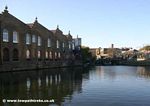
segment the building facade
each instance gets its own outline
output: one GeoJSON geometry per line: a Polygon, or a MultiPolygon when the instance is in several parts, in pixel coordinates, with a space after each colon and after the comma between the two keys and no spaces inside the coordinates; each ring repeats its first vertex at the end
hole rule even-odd
{"type": "Polygon", "coordinates": [[[63,66],[67,66],[68,64],[67,60],[69,60],[69,58],[73,58],[75,62],[76,60],[72,51],[74,46],[72,35],[71,36],[70,32],[66,35],[64,35],[62,31],[57,26],[56,30],[50,30],[46,28],[38,22],[37,17],[33,23],[27,24],[21,21],[9,13],[6,6],[5,11],[0,14],[0,62],[1,70],[22,70],[40,68],[59,67],[63,66]]]}

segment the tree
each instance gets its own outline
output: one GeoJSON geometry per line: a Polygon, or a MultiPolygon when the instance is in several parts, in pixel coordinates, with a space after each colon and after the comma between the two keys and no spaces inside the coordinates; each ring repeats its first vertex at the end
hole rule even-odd
{"type": "Polygon", "coordinates": [[[150,51],[150,45],[147,45],[142,48],[139,49],[142,50],[150,51]]]}
{"type": "Polygon", "coordinates": [[[91,62],[92,60],[92,55],[89,51],[89,47],[83,47],[85,46],[81,47],[81,52],[83,63],[91,62]]]}

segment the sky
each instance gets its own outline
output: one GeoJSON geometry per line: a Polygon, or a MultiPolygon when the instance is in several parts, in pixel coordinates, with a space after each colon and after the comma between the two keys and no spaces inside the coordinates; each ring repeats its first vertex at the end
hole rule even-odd
{"type": "Polygon", "coordinates": [[[112,46],[110,45],[114,43],[114,47],[131,47],[137,49],[146,45],[150,44],[150,0],[0,0],[0,11],[2,12],[7,4],[9,13],[13,15],[22,21],[26,23],[30,23],[34,22],[36,16],[38,18],[38,22],[45,26],[46,28],[51,29],[56,29],[56,26],[59,25],[59,27],[65,35],[70,30],[72,36],[77,38],[77,35],[82,38],[82,45],[92,48],[102,47],[101,48],[112,46]]]}

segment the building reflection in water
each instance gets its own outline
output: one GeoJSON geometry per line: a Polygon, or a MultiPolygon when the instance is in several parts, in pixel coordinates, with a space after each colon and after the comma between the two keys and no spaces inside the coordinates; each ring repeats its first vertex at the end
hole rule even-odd
{"type": "Polygon", "coordinates": [[[137,70],[138,75],[141,77],[143,77],[150,78],[150,67],[138,67],[137,70]]]}
{"type": "Polygon", "coordinates": [[[108,78],[112,80],[118,78],[122,77],[127,78],[132,76],[133,77],[138,77],[136,76],[140,77],[143,77],[147,79],[148,78],[150,78],[150,67],[141,67],[125,66],[98,66],[93,69],[96,71],[90,71],[90,74],[92,78],[94,78],[94,80],[97,79],[104,79],[108,78]],[[96,76],[93,74],[96,73],[96,76]],[[93,75],[95,76],[92,77],[92,75],[93,75]]]}
{"type": "MultiPolygon", "coordinates": [[[[72,96],[73,93],[75,92],[79,93],[82,92],[82,68],[78,68],[76,69],[61,69],[57,70],[55,69],[51,70],[47,70],[22,72],[4,73],[1,73],[0,75],[0,79],[1,83],[0,84],[1,100],[5,98],[6,99],[49,99],[54,99],[55,102],[53,103],[45,103],[41,105],[49,106],[47,105],[52,104],[62,105],[63,101],[67,100],[65,99],[71,100],[72,96]]],[[[15,103],[15,105],[19,106],[23,106],[22,105],[21,103],[15,103]]],[[[36,104],[37,106],[40,104],[36,104]]]]}
{"type": "Polygon", "coordinates": [[[49,80],[47,74],[46,76],[46,86],[50,85],[49,84],[49,80]]]}

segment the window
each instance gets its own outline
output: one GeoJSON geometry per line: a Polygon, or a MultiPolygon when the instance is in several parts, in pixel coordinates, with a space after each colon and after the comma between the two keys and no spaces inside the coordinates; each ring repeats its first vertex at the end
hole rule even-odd
{"type": "Polygon", "coordinates": [[[14,49],[13,52],[13,61],[18,61],[19,59],[19,53],[17,49],[14,49]]]}
{"type": "Polygon", "coordinates": [[[47,45],[47,47],[51,47],[51,42],[50,38],[48,38],[47,45]]]}
{"type": "Polygon", "coordinates": [[[4,48],[3,51],[3,61],[9,61],[9,49],[8,48],[4,48]]]}
{"type": "Polygon", "coordinates": [[[48,59],[48,52],[46,50],[45,55],[46,59],[48,59]]]}
{"type": "Polygon", "coordinates": [[[58,58],[61,58],[61,55],[59,51],[58,56],[58,58]]]}
{"type": "Polygon", "coordinates": [[[67,42],[69,43],[69,49],[71,49],[71,42],[67,42]]]}
{"type": "Polygon", "coordinates": [[[65,45],[63,41],[62,46],[64,49],[65,47],[65,45]]]}
{"type": "Polygon", "coordinates": [[[72,49],[75,50],[75,46],[76,45],[72,44],[72,49]]]}
{"type": "Polygon", "coordinates": [[[38,36],[38,46],[41,46],[41,38],[42,37],[38,36]]]}
{"type": "Polygon", "coordinates": [[[30,34],[26,34],[26,44],[31,44],[31,38],[30,34]]]}
{"type": "Polygon", "coordinates": [[[56,47],[59,48],[59,41],[57,39],[56,43],[56,47]]]}
{"type": "Polygon", "coordinates": [[[18,43],[18,33],[15,31],[13,31],[13,43],[18,43]]]}
{"type": "Polygon", "coordinates": [[[52,52],[50,50],[49,54],[49,58],[52,59],[52,52]]]}
{"type": "Polygon", "coordinates": [[[26,50],[26,59],[30,59],[30,51],[28,50],[26,50]]]}
{"type": "Polygon", "coordinates": [[[9,37],[8,32],[8,30],[4,29],[3,32],[3,40],[4,42],[8,42],[9,40],[8,35],[9,37]]]}
{"type": "Polygon", "coordinates": [[[38,59],[42,58],[41,57],[41,51],[38,51],[38,59]]]}
{"type": "Polygon", "coordinates": [[[32,42],[35,43],[36,43],[36,36],[34,35],[32,35],[32,42]]]}
{"type": "Polygon", "coordinates": [[[55,52],[55,59],[57,59],[57,52],[55,52]]]}

